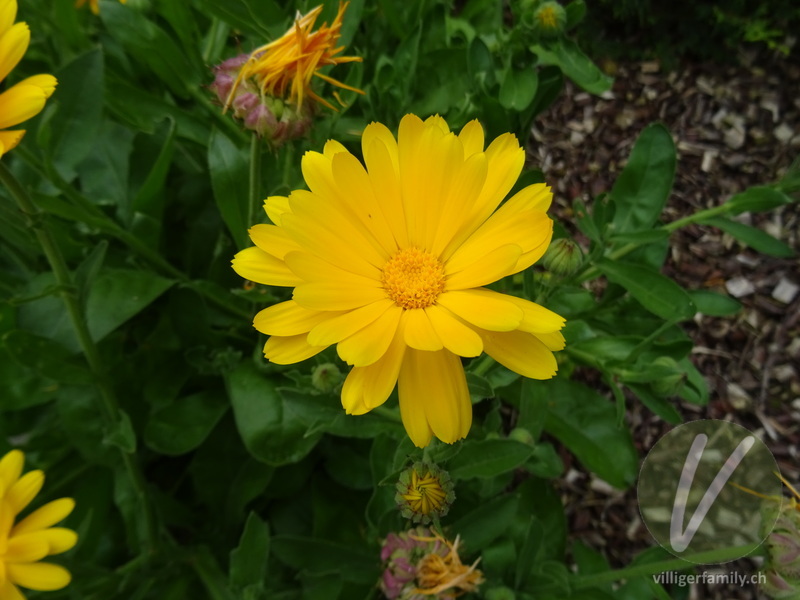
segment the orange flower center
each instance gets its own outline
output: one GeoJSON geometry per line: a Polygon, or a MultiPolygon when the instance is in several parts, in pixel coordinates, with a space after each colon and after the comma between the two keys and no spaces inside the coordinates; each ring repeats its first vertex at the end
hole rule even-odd
{"type": "Polygon", "coordinates": [[[406,309],[416,309],[423,308],[433,305],[445,286],[444,267],[438,258],[428,252],[413,247],[409,247],[396,253],[384,266],[381,280],[389,298],[399,306],[406,309]]]}

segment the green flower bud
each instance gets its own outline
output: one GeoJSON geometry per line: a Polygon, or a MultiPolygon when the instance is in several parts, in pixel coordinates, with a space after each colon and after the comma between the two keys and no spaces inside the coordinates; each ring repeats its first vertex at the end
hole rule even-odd
{"type": "Polygon", "coordinates": [[[535,445],[535,441],[530,431],[526,429],[518,427],[509,432],[508,439],[516,440],[527,445],[533,446],[535,445]]]}
{"type": "Polygon", "coordinates": [[[515,600],[516,596],[513,590],[507,587],[496,587],[486,591],[485,596],[485,600],[515,600]]]}
{"type": "Polygon", "coordinates": [[[545,268],[554,273],[560,275],[568,275],[576,272],[581,265],[583,260],[583,255],[579,246],[574,242],[567,238],[561,238],[552,242],[543,257],[542,262],[545,268]]]}
{"type": "Polygon", "coordinates": [[[396,487],[397,492],[395,499],[403,517],[410,519],[415,523],[428,524],[435,518],[440,518],[446,515],[455,498],[452,482],[448,473],[437,466],[427,463],[417,462],[411,467],[402,472],[396,487]]]}
{"type": "Polygon", "coordinates": [[[655,359],[651,364],[655,367],[662,367],[666,373],[655,381],[650,383],[650,387],[655,394],[661,397],[669,397],[678,395],[681,391],[685,382],[686,376],[679,364],[673,359],[667,356],[663,356],[655,359]]]}
{"type": "Polygon", "coordinates": [[[341,373],[335,364],[331,363],[326,363],[316,366],[312,373],[312,385],[318,390],[325,393],[333,391],[341,381],[341,373]]]}
{"type": "Polygon", "coordinates": [[[523,1],[522,6],[523,15],[522,23],[544,38],[552,38],[563,32],[566,26],[567,18],[565,9],[558,2],[552,1],[548,1],[540,3],[535,2],[523,1]]]}

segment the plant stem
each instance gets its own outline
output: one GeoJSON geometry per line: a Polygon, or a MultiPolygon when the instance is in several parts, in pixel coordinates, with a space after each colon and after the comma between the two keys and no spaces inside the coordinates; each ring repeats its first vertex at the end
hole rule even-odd
{"type": "Polygon", "coordinates": [[[490,356],[486,354],[471,371],[474,375],[482,376],[495,364],[495,360],[490,356]]]}
{"type": "MultiPolygon", "coordinates": [[[[39,211],[22,186],[4,164],[0,161],[0,180],[17,203],[28,225],[34,232],[42,248],[56,279],[59,292],[66,306],[70,321],[88,365],[95,378],[100,394],[102,411],[107,427],[112,428],[121,421],[120,409],[112,388],[109,384],[99,352],[92,338],[80,307],[72,278],[60,249],[42,218],[44,214],[39,211]]],[[[123,462],[142,506],[143,517],[145,521],[148,549],[153,552],[157,544],[157,531],[153,513],[146,492],[146,483],[139,467],[131,455],[120,449],[123,462]]]]}
{"type": "Polygon", "coordinates": [[[715,564],[732,561],[752,552],[754,546],[750,545],[727,548],[699,553],[689,556],[685,559],[680,558],[632,566],[617,570],[605,571],[600,573],[577,577],[574,586],[575,590],[583,589],[622,580],[626,580],[643,576],[650,576],[661,572],[691,569],[706,564],[715,564]]]}
{"type": "Polygon", "coordinates": [[[262,152],[261,141],[257,134],[253,133],[251,137],[249,175],[249,198],[247,218],[247,226],[250,227],[255,224],[256,216],[259,204],[262,200],[261,193],[261,172],[262,152]]]}

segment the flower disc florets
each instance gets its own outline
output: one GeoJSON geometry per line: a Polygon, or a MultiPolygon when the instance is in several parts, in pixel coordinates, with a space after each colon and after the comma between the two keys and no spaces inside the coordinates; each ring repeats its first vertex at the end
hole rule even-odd
{"type": "Polygon", "coordinates": [[[397,492],[395,499],[403,517],[410,519],[415,523],[429,524],[434,518],[438,519],[446,515],[455,498],[452,482],[447,472],[435,465],[419,462],[402,472],[396,486],[397,492]]]}

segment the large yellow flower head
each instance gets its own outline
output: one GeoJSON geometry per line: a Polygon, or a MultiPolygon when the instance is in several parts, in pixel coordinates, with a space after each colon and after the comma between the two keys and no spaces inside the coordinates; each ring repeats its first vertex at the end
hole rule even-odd
{"type": "Polygon", "coordinates": [[[486,289],[485,285],[528,268],[542,256],[552,237],[552,220],[545,214],[553,196],[544,184],[529,185],[499,206],[518,178],[524,162],[524,152],[513,134],[502,134],[484,149],[484,132],[478,121],[469,122],[457,136],[438,115],[423,121],[411,114],[401,120],[397,140],[383,124],[371,123],[363,132],[362,145],[365,167],[337,141],[328,141],[322,154],[308,151],[302,159],[302,173],[311,191],[296,190],[287,197],[269,197],[264,205],[272,224],[256,224],[249,233],[256,246],[239,252],[232,263],[238,274],[261,284],[294,287],[292,299],[260,311],[253,322],[256,329],[271,336],[264,347],[265,358],[282,365],[305,360],[335,343],[340,357],[353,367],[342,389],[342,404],[348,414],[362,414],[384,403],[397,382],[402,420],[412,441],[422,448],[435,436],[448,444],[466,436],[471,426],[472,409],[461,357],[477,357],[484,351],[503,365],[527,377],[544,380],[555,375],[557,364],[552,352],[564,347],[562,317],[532,302],[486,289]]]}
{"type": "MultiPolygon", "coordinates": [[[[53,75],[36,75],[20,82],[0,94],[0,130],[14,126],[36,115],[43,109],[46,99],[52,95],[57,83],[53,75]]],[[[26,23],[15,23],[17,4],[16,0],[0,0],[0,82],[2,82],[17,65],[27,50],[30,39],[30,32],[26,23]]],[[[0,156],[18,145],[24,134],[25,130],[14,130],[10,131],[0,131],[0,156]]]]}
{"type": "Polygon", "coordinates": [[[337,16],[329,27],[325,22],[317,31],[312,31],[317,18],[323,9],[322,4],[305,15],[298,15],[292,28],[279,39],[255,49],[241,67],[227,98],[226,107],[231,104],[239,87],[244,81],[251,80],[256,84],[262,96],[288,101],[297,109],[303,108],[304,101],[310,99],[335,110],[334,106],[314,92],[311,86],[312,78],[317,77],[339,87],[359,93],[363,92],[320,72],[322,67],[350,62],[360,62],[363,58],[354,56],[336,56],[345,49],[337,44],[348,2],[340,3],[337,16]]]}
{"type": "Polygon", "coordinates": [[[78,540],[76,533],[69,529],[52,526],[66,517],[74,507],[74,500],[67,498],[56,500],[42,506],[15,524],[17,517],[35,497],[44,484],[44,474],[38,470],[22,475],[24,456],[22,452],[13,450],[0,459],[0,600],[25,600],[17,586],[40,591],[58,590],[68,585],[71,579],[69,572],[61,566],[40,561],[47,556],[62,553],[72,548],[78,540]]]}

